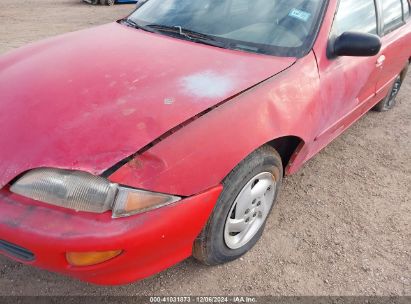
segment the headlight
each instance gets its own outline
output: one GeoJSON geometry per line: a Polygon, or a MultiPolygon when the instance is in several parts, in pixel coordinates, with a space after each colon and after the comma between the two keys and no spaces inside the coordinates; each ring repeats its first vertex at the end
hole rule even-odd
{"type": "Polygon", "coordinates": [[[125,187],[109,182],[107,179],[84,172],[46,168],[32,170],[27,173],[17,180],[10,188],[11,192],[39,201],[53,205],[80,211],[99,213],[103,213],[112,209],[113,214],[113,218],[123,217],[155,209],[181,200],[180,197],[141,190],[125,187]]]}

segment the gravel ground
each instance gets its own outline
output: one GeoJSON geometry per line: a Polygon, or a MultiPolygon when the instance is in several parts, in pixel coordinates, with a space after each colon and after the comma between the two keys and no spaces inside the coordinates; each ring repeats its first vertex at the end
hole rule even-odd
{"type": "MultiPolygon", "coordinates": [[[[263,238],[251,252],[239,260],[223,266],[205,267],[189,259],[170,269],[143,281],[120,287],[100,287],[87,284],[55,274],[29,267],[0,257],[0,295],[239,295],[411,295],[411,121],[411,74],[407,80],[398,99],[398,107],[387,113],[369,113],[311,161],[298,174],[287,178],[277,206],[270,217],[263,238]]],[[[79,0],[0,0],[0,54],[35,40],[108,22],[124,16],[133,9],[133,5],[121,5],[114,7],[95,7],[84,4],[79,0]]]]}

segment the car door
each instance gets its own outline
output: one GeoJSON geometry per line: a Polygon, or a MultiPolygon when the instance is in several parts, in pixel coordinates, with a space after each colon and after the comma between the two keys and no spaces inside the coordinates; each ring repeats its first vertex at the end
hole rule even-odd
{"type": "Polygon", "coordinates": [[[409,21],[409,4],[408,0],[379,0],[379,9],[381,17],[381,30],[383,34],[381,54],[378,61],[380,72],[379,78],[377,84],[377,95],[379,99],[383,99],[390,89],[395,79],[407,65],[411,54],[408,37],[409,36],[411,25],[409,21]]]}
{"type": "Polygon", "coordinates": [[[317,152],[340,134],[375,103],[375,90],[379,75],[379,70],[375,67],[378,56],[366,57],[335,57],[329,54],[329,46],[336,38],[345,32],[357,32],[375,34],[379,34],[378,15],[375,0],[340,0],[328,40],[329,45],[316,45],[315,50],[317,58],[321,84],[321,122],[312,146],[311,156],[317,152]]]}

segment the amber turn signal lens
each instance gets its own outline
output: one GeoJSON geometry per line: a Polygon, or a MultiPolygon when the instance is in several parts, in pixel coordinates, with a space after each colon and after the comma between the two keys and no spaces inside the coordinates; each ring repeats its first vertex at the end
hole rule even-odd
{"type": "Polygon", "coordinates": [[[145,212],[169,205],[176,202],[181,200],[181,197],[165,194],[157,193],[135,189],[128,188],[120,186],[118,188],[118,193],[114,205],[112,217],[115,218],[123,217],[145,212]]]}
{"type": "Polygon", "coordinates": [[[107,251],[85,252],[67,252],[66,254],[66,258],[69,264],[73,266],[89,266],[99,264],[114,258],[121,254],[123,250],[114,250],[112,251],[107,251]]]}

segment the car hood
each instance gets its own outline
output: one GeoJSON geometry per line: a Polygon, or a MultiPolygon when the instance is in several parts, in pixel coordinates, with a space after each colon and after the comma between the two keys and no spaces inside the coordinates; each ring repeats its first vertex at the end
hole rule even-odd
{"type": "Polygon", "coordinates": [[[84,170],[94,174],[100,174],[113,165],[136,152],[166,132],[211,107],[287,68],[295,62],[296,58],[281,58],[222,49],[150,33],[114,23],[94,28],[67,34],[21,48],[0,57],[0,188],[21,173],[35,167],[54,167],[84,170]]]}

